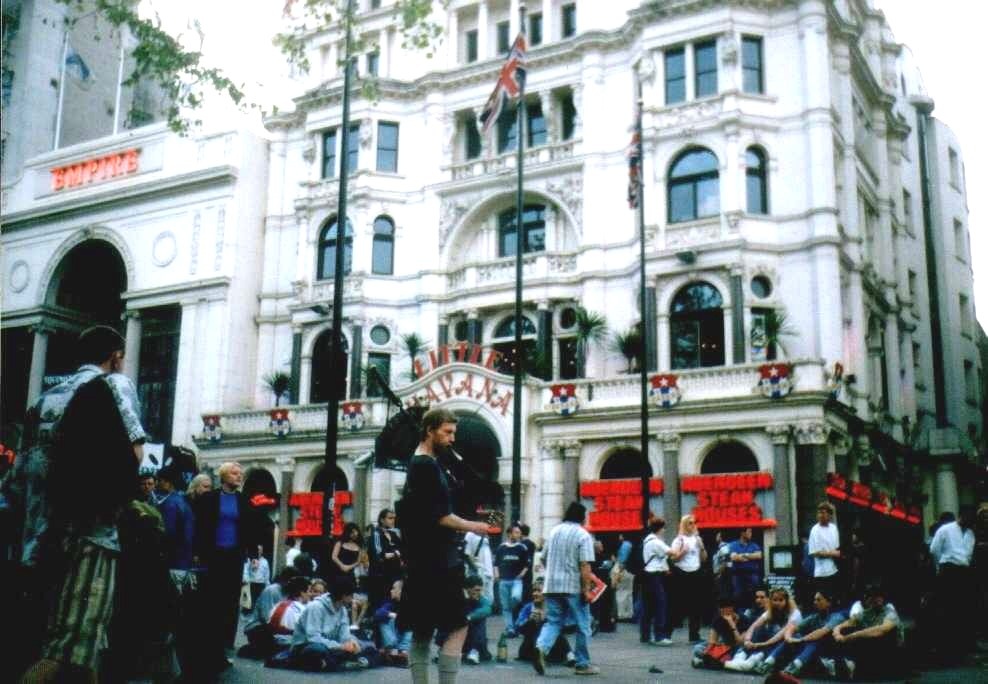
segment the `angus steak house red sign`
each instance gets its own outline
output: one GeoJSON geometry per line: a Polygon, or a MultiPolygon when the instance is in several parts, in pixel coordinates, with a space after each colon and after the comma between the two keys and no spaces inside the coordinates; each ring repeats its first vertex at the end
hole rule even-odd
{"type": "Polygon", "coordinates": [[[51,169],[51,188],[53,192],[99,183],[138,172],[140,149],[134,148],[98,157],[51,169]]]}

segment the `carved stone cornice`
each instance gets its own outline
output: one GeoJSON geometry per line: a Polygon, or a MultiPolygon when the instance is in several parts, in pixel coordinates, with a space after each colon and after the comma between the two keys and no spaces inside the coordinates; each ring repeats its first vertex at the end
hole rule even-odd
{"type": "Polygon", "coordinates": [[[795,428],[795,434],[798,445],[822,445],[827,443],[827,439],[831,428],[826,423],[813,421],[805,421],[798,424],[795,428]]]}
{"type": "Polygon", "coordinates": [[[785,445],[789,442],[792,431],[791,427],[786,424],[772,424],[774,425],[769,425],[765,428],[773,444],[778,445],[785,445]]]}
{"type": "Polygon", "coordinates": [[[681,445],[682,439],[681,435],[674,431],[662,431],[655,436],[661,445],[663,451],[678,451],[681,445]]]}

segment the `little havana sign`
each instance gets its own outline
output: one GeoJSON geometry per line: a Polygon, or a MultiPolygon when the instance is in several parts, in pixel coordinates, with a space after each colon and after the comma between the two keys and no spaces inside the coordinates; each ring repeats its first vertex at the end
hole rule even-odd
{"type": "Polygon", "coordinates": [[[460,398],[478,401],[499,412],[502,417],[506,416],[512,406],[513,393],[507,385],[490,376],[500,355],[496,350],[489,350],[485,356],[482,346],[462,343],[458,345],[447,345],[429,352],[430,369],[426,370],[423,364],[417,360],[415,364],[415,370],[420,382],[425,381],[425,385],[419,389],[405,402],[409,405],[422,404],[437,405],[452,399],[460,398]]]}

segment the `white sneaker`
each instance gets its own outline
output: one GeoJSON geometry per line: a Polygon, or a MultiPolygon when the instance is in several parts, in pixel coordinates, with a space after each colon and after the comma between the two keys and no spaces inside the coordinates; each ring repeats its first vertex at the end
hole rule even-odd
{"type": "Polygon", "coordinates": [[[848,679],[853,680],[855,675],[856,665],[855,661],[845,658],[844,663],[847,673],[848,679]]]}
{"type": "Polygon", "coordinates": [[[756,653],[750,657],[744,662],[740,671],[745,672],[751,672],[761,663],[764,658],[764,653],[756,653]]]}
{"type": "Polygon", "coordinates": [[[575,665],[576,661],[576,657],[574,651],[569,651],[566,656],[566,661],[567,665],[571,666],[575,665]]]}
{"type": "Polygon", "coordinates": [[[748,671],[747,664],[748,656],[743,651],[739,651],[733,658],[724,664],[724,668],[728,670],[740,672],[748,671]]]}
{"type": "Polygon", "coordinates": [[[821,665],[827,673],[830,678],[836,678],[836,664],[834,658],[829,658],[821,657],[819,661],[821,665]]]}
{"type": "Polygon", "coordinates": [[[468,652],[466,659],[467,661],[475,665],[479,664],[480,660],[479,653],[476,649],[473,649],[468,652]]]}
{"type": "Polygon", "coordinates": [[[673,641],[669,638],[665,638],[658,641],[657,644],[661,646],[669,646],[673,645],[673,641]]]}

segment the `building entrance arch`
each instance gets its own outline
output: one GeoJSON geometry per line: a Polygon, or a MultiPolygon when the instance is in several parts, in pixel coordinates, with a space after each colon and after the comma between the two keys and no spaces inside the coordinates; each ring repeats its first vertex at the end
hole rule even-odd
{"type": "Polygon", "coordinates": [[[720,443],[713,447],[703,459],[700,470],[701,474],[717,474],[728,473],[757,472],[759,468],[757,459],[750,449],[740,442],[734,440],[720,443]]]}
{"type": "MultiPolygon", "coordinates": [[[[611,453],[601,467],[600,474],[600,479],[628,479],[641,477],[642,463],[641,452],[637,449],[630,447],[619,447],[611,453]]],[[[645,466],[649,478],[653,477],[652,465],[646,462],[645,466]]]]}
{"type": "Polygon", "coordinates": [[[503,505],[504,497],[503,488],[498,484],[501,449],[497,435],[487,422],[473,412],[457,411],[457,429],[454,447],[457,453],[461,455],[464,461],[479,476],[480,482],[473,493],[478,502],[486,507],[499,508],[503,505]]]}

